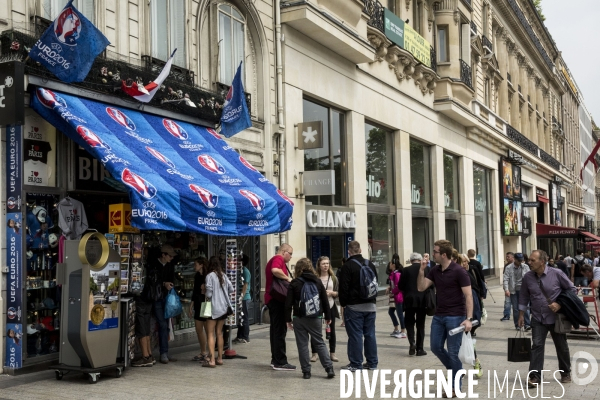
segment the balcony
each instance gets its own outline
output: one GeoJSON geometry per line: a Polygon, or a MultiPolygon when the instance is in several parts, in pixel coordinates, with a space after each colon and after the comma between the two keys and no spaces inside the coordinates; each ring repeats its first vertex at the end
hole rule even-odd
{"type": "Polygon", "coordinates": [[[543,150],[541,149],[534,143],[523,135],[517,130],[511,126],[507,124],[506,127],[506,136],[513,142],[537,158],[538,158],[546,164],[557,171],[560,171],[561,163],[543,150]]]}
{"type": "Polygon", "coordinates": [[[460,81],[461,81],[466,84],[469,88],[473,89],[472,78],[472,69],[470,65],[466,62],[464,60],[460,59],[460,81]]]}
{"type": "Polygon", "coordinates": [[[507,81],[512,84],[511,75],[511,74],[507,72],[507,81]]]}
{"type": "Polygon", "coordinates": [[[472,36],[477,36],[477,26],[474,21],[470,21],[471,35],[472,36]]]}
{"type": "Polygon", "coordinates": [[[369,18],[366,10],[371,6],[372,0],[347,0],[343,1],[335,0],[310,0],[294,1],[289,0],[281,2],[281,18],[283,23],[288,25],[327,48],[355,64],[367,63],[375,60],[375,52],[367,39],[367,20],[374,24],[379,24],[378,29],[383,29],[383,7],[379,4],[381,8],[379,13],[380,19],[375,17],[369,18]]]}
{"type": "Polygon", "coordinates": [[[486,49],[489,53],[493,53],[493,45],[491,41],[484,35],[482,37],[482,44],[484,48],[485,51],[486,49]]]}

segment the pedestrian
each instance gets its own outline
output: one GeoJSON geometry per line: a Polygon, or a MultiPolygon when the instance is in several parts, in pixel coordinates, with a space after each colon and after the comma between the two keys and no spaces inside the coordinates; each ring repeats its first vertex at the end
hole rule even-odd
{"type": "Polygon", "coordinates": [[[532,344],[528,378],[528,387],[533,388],[542,383],[541,373],[544,368],[544,359],[545,343],[549,331],[555,346],[561,375],[560,383],[571,383],[571,363],[566,334],[558,334],[554,328],[556,314],[561,308],[556,299],[562,291],[578,291],[571,281],[558,270],[547,266],[548,255],[542,250],[534,250],[529,257],[531,269],[523,278],[521,293],[519,300],[519,311],[518,326],[522,328],[525,324],[524,313],[530,302],[532,315],[531,321],[532,331],[532,344]],[[548,297],[552,303],[548,304],[548,297]]]}
{"type": "MultiPolygon", "coordinates": [[[[481,304],[479,300],[480,296],[480,288],[478,282],[478,278],[477,274],[470,264],[470,258],[465,254],[461,254],[459,257],[460,264],[467,272],[469,276],[471,284],[471,288],[473,297],[473,318],[478,321],[481,321],[481,304]]],[[[473,369],[477,370],[477,377],[481,377],[483,374],[483,372],[480,361],[478,358],[476,350],[474,345],[475,364],[474,362],[473,369]]],[[[472,327],[471,334],[474,338],[476,327],[480,326],[480,324],[472,327]]]]}
{"type": "MultiPolygon", "coordinates": [[[[573,282],[576,287],[587,287],[587,278],[582,274],[581,269],[586,263],[586,260],[582,249],[579,254],[575,258],[575,262],[571,271],[571,282],[573,282]]],[[[588,294],[589,290],[585,289],[584,288],[583,292],[586,296],[588,294]]]]}
{"type": "MultiPolygon", "coordinates": [[[[343,308],[340,304],[340,318],[342,322],[341,321],[340,327],[345,327],[344,318],[344,306],[343,308]]],[[[338,280],[339,283],[339,275],[341,268],[342,267],[339,267],[336,272],[336,277],[338,280]]],[[[342,266],[346,263],[347,259],[346,257],[342,257],[342,266]]]]}
{"type": "Polygon", "coordinates": [[[206,277],[206,273],[208,265],[208,260],[203,257],[199,257],[194,260],[194,269],[196,272],[194,276],[194,284],[190,306],[190,314],[194,316],[195,328],[199,343],[201,352],[197,355],[193,357],[192,361],[196,361],[203,362],[207,360],[209,355],[207,351],[207,332],[206,319],[200,315],[201,309],[201,305],[205,300],[205,293],[206,289],[205,285],[206,277]]]}
{"type": "MultiPolygon", "coordinates": [[[[418,291],[417,282],[421,266],[422,256],[418,253],[411,253],[409,257],[410,262],[410,266],[404,268],[402,272],[402,278],[400,281],[400,288],[403,294],[403,302],[405,317],[405,321],[407,332],[407,336],[410,346],[408,355],[424,356],[428,354],[424,349],[425,323],[426,316],[425,303],[425,293],[418,291]],[[415,339],[415,325],[416,327],[416,342],[415,339]]],[[[425,275],[428,274],[429,270],[425,270],[425,275]]]]}
{"type": "Polygon", "coordinates": [[[377,369],[378,361],[375,331],[377,284],[377,271],[372,262],[363,258],[360,243],[352,240],[348,245],[349,258],[340,271],[339,282],[339,296],[340,304],[345,307],[344,318],[348,340],[347,350],[350,363],[342,368],[352,371],[363,369],[363,342],[367,369],[377,369]],[[365,282],[361,282],[361,269],[363,276],[373,277],[368,286],[364,286],[365,282]]]}
{"type": "Polygon", "coordinates": [[[209,260],[205,285],[206,289],[206,300],[211,302],[211,317],[207,319],[208,345],[209,359],[204,362],[202,366],[213,368],[217,365],[223,365],[223,351],[224,347],[223,328],[226,319],[231,306],[229,295],[234,292],[234,287],[222,270],[221,263],[218,257],[213,256],[209,260]],[[215,357],[215,335],[218,352],[218,357],[215,357]]]}
{"type": "Polygon", "coordinates": [[[396,338],[406,338],[406,330],[403,306],[403,293],[399,288],[403,267],[399,262],[399,256],[396,263],[392,261],[388,267],[390,268],[389,281],[389,285],[386,289],[386,293],[389,297],[389,304],[388,313],[392,320],[394,327],[394,331],[389,335],[396,338]],[[395,314],[399,317],[397,319],[395,314]],[[400,326],[401,330],[398,329],[400,326]]]}
{"type": "Polygon", "coordinates": [[[240,296],[241,298],[242,311],[239,315],[238,327],[235,343],[249,343],[249,324],[248,303],[251,299],[250,288],[251,274],[247,266],[249,262],[249,258],[245,253],[240,257],[239,262],[240,272],[242,276],[242,288],[240,296]]]}
{"type": "Polygon", "coordinates": [[[565,259],[562,255],[560,255],[558,256],[558,260],[556,263],[556,267],[564,273],[568,277],[570,276],[569,273],[565,259]]]}
{"type": "MultiPolygon", "coordinates": [[[[327,324],[326,330],[329,342],[330,358],[332,362],[337,362],[340,360],[335,356],[336,346],[336,341],[335,318],[339,318],[336,304],[334,299],[338,297],[339,286],[337,277],[333,274],[329,257],[323,256],[317,260],[317,267],[316,274],[320,279],[326,291],[330,310],[330,323],[327,324]]],[[[311,342],[312,356],[310,360],[312,362],[316,362],[319,355],[313,341],[311,342]]]]}
{"type": "Polygon", "coordinates": [[[325,287],[313,269],[312,262],[305,257],[296,262],[294,273],[295,278],[291,281],[285,304],[285,317],[288,329],[295,331],[295,336],[299,357],[304,379],[311,379],[311,365],[308,345],[310,340],[311,345],[316,352],[323,367],[326,371],[329,379],[335,377],[332,363],[322,336],[322,322],[324,318],[327,324],[331,324],[330,315],[330,302],[325,287]]]}
{"type": "MultiPolygon", "coordinates": [[[[515,329],[519,329],[518,324],[518,314],[519,297],[522,284],[522,278],[530,269],[528,265],[524,263],[524,255],[521,253],[515,253],[513,262],[505,267],[503,281],[503,288],[505,292],[505,296],[509,298],[511,302],[513,311],[513,317],[515,329]]],[[[529,310],[525,314],[525,330],[530,330],[530,323],[529,310]]]]}
{"type": "Polygon", "coordinates": [[[455,385],[455,379],[457,374],[463,367],[458,355],[462,341],[462,335],[449,335],[449,331],[462,325],[465,327],[465,332],[470,332],[472,328],[473,314],[473,302],[470,278],[463,268],[451,260],[453,249],[452,242],[445,240],[439,240],[434,243],[433,259],[438,265],[432,267],[427,277],[423,276],[426,264],[422,262],[418,280],[418,290],[422,292],[434,284],[436,288],[436,311],[431,324],[430,342],[432,351],[442,363],[452,374],[452,397],[455,397],[456,390],[455,385]],[[443,347],[447,343],[447,350],[443,347]]]}
{"type": "Polygon", "coordinates": [[[265,269],[265,275],[266,281],[265,288],[264,301],[269,310],[270,326],[271,366],[274,370],[283,371],[294,371],[296,367],[288,363],[286,352],[286,344],[285,339],[287,330],[286,326],[285,311],[285,302],[272,297],[270,291],[271,291],[274,279],[280,279],[288,282],[292,281],[289,270],[286,264],[290,261],[293,253],[293,249],[289,244],[285,243],[280,246],[277,253],[268,262],[265,269]]]}
{"type": "MultiPolygon", "coordinates": [[[[505,296],[504,309],[503,318],[501,318],[501,321],[509,321],[510,319],[512,304],[510,300],[510,297],[505,296]]],[[[514,253],[512,252],[507,252],[506,254],[504,268],[503,273],[508,265],[512,264],[514,260],[514,253]]]]}
{"type": "Polygon", "coordinates": [[[600,282],[600,266],[596,266],[592,267],[592,266],[585,264],[581,269],[581,273],[585,276],[589,283],[589,286],[593,289],[598,289],[600,282]]]}
{"type": "Polygon", "coordinates": [[[483,310],[483,302],[484,294],[487,290],[486,283],[483,272],[483,267],[481,263],[476,259],[476,251],[473,249],[469,249],[467,252],[467,256],[469,257],[469,261],[470,269],[472,269],[475,274],[476,280],[478,284],[480,297],[480,305],[483,310]]]}

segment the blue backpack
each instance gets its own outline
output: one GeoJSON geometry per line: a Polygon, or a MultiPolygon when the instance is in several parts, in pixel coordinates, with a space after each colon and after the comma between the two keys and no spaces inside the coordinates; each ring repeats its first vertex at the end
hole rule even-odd
{"type": "Polygon", "coordinates": [[[298,278],[303,284],[301,291],[301,298],[299,304],[299,316],[302,317],[315,318],[320,317],[323,313],[321,306],[320,296],[317,285],[313,282],[304,280],[303,278],[298,278]]]}
{"type": "Polygon", "coordinates": [[[376,297],[378,290],[378,284],[376,276],[374,272],[369,265],[369,261],[365,259],[365,263],[364,265],[355,259],[351,259],[356,263],[361,266],[360,275],[360,297],[365,300],[370,300],[376,297]]]}

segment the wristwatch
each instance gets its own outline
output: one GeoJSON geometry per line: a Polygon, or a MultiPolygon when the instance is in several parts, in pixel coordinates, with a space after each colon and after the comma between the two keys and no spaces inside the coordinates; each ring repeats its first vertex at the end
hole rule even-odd
{"type": "Polygon", "coordinates": [[[471,322],[473,322],[474,319],[472,318],[466,318],[471,322]]]}

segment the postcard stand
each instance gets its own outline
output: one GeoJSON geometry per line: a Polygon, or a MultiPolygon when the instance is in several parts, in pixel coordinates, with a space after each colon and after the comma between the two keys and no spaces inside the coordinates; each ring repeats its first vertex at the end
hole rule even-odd
{"type": "Polygon", "coordinates": [[[63,285],[62,296],[62,312],[64,324],[61,332],[60,363],[51,367],[55,372],[57,380],[61,380],[64,374],[72,371],[81,372],[87,375],[90,383],[97,383],[101,372],[110,370],[115,371],[117,377],[121,377],[124,370],[124,364],[117,361],[120,333],[120,297],[119,293],[120,269],[120,255],[110,247],[105,237],[98,233],[88,233],[79,241],[65,241],[65,262],[57,265],[57,282],[63,285]]]}

